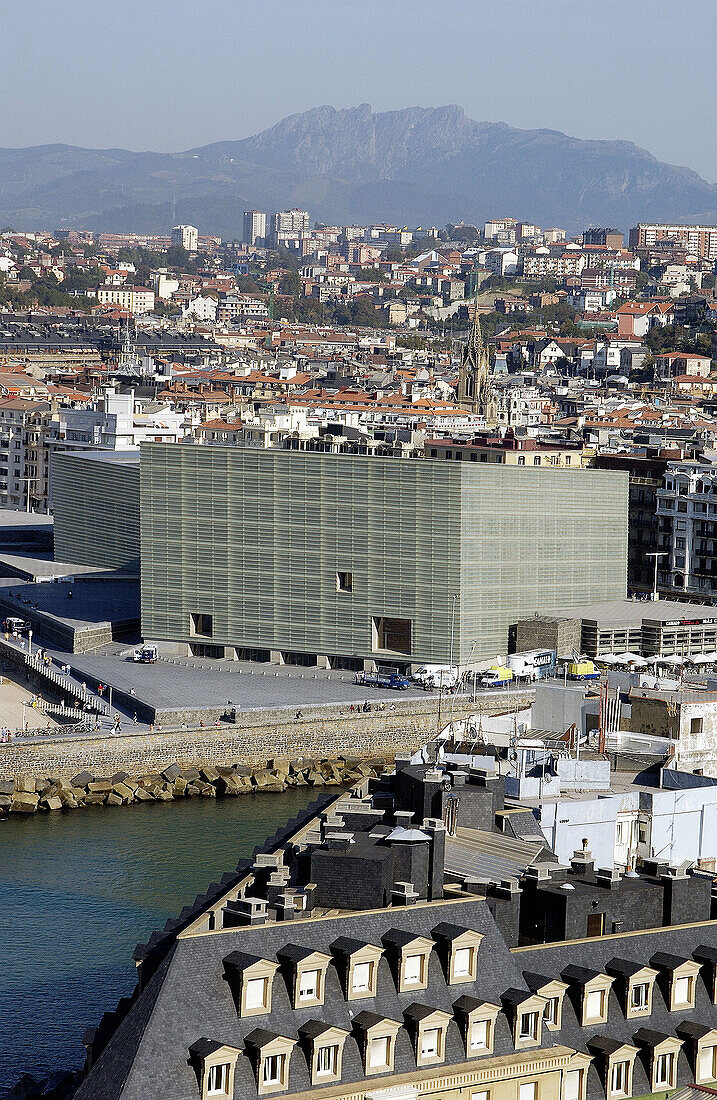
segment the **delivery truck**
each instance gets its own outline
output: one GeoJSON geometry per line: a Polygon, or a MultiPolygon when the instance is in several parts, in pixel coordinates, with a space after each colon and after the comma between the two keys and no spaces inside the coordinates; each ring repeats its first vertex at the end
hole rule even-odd
{"type": "Polygon", "coordinates": [[[508,657],[507,665],[513,672],[516,679],[521,680],[535,681],[554,675],[556,667],[556,651],[552,649],[535,649],[535,650],[512,654],[508,657]]]}
{"type": "Polygon", "coordinates": [[[499,687],[511,683],[515,678],[513,671],[509,667],[497,665],[489,668],[482,674],[480,683],[484,687],[499,687]]]}

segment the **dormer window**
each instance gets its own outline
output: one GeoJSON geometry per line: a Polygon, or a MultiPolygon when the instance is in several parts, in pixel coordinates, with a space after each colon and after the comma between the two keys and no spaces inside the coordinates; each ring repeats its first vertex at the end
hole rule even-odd
{"type": "Polygon", "coordinates": [[[430,939],[397,929],[391,929],[381,938],[393,971],[397,978],[399,993],[423,989],[427,988],[430,957],[435,943],[430,939]]]}
{"type": "Polygon", "coordinates": [[[670,1011],[676,1011],[695,1008],[696,983],[700,970],[700,963],[692,960],[662,952],[658,952],[651,958],[651,963],[662,972],[668,984],[668,1002],[670,1011]]]}
{"type": "Polygon", "coordinates": [[[340,937],[332,946],[332,950],[341,957],[344,970],[344,982],[345,994],[348,1000],[356,1000],[376,995],[379,960],[383,954],[382,949],[372,944],[359,941],[346,937],[340,937]]]}
{"type": "Polygon", "coordinates": [[[516,1049],[523,1049],[537,1045],[541,1042],[545,998],[519,989],[509,989],[503,997],[507,1012],[512,1018],[513,1041],[516,1049]]]}
{"type": "Polygon", "coordinates": [[[694,978],[691,976],[681,976],[674,979],[672,990],[672,1009],[692,1007],[694,996],[693,990],[694,984],[694,978]]]}
{"type": "Polygon", "coordinates": [[[677,1057],[683,1041],[678,1038],[642,1028],[635,1035],[635,1040],[648,1049],[650,1061],[650,1091],[655,1092],[676,1087],[677,1057]]]}
{"type": "Polygon", "coordinates": [[[455,951],[453,959],[453,981],[463,978],[471,979],[474,967],[474,947],[458,947],[455,951]]]}
{"type": "Polygon", "coordinates": [[[288,944],[277,953],[288,980],[294,1009],[324,1005],[325,978],[327,969],[331,960],[329,955],[293,944],[288,944]]]}
{"type": "Polygon", "coordinates": [[[425,962],[424,955],[407,955],[403,961],[402,984],[405,986],[420,986],[424,984],[424,976],[425,962]]]}
{"type": "Polygon", "coordinates": [[[283,1083],[286,1072],[286,1054],[281,1053],[279,1054],[267,1055],[263,1061],[262,1078],[262,1084],[265,1088],[269,1086],[279,1086],[283,1083]]]}
{"type": "Polygon", "coordinates": [[[606,969],[610,974],[615,975],[624,1009],[626,1018],[632,1018],[650,1015],[652,1011],[652,1002],[654,983],[658,975],[658,971],[649,967],[624,959],[614,958],[607,965],[606,969]]]}
{"type": "Polygon", "coordinates": [[[392,1047],[393,1037],[381,1034],[368,1040],[367,1057],[367,1071],[376,1071],[380,1069],[391,1070],[393,1060],[392,1047]]]}
{"type": "Polygon", "coordinates": [[[254,1056],[254,1061],[258,1091],[260,1096],[270,1095],[285,1090],[289,1087],[289,1073],[291,1053],[297,1041],[262,1029],[257,1029],[246,1036],[246,1041],[252,1049],[254,1056]]]}
{"type": "Polygon", "coordinates": [[[453,1007],[463,1033],[467,1058],[493,1053],[496,1020],[500,1012],[500,1006],[486,1002],[482,1002],[469,996],[463,996],[454,1003],[453,1007]]]}
{"type": "Polygon", "coordinates": [[[224,962],[237,1003],[239,1015],[245,1017],[267,1014],[271,1012],[273,981],[275,973],[278,968],[278,963],[239,951],[235,951],[225,958],[224,962]]]}
{"type": "Polygon", "coordinates": [[[567,983],[538,974],[530,972],[524,972],[524,977],[528,986],[533,993],[543,998],[544,1002],[542,1021],[547,1030],[554,1031],[560,1030],[562,1023],[562,1009],[564,997],[568,987],[567,983]]]}
{"type": "Polygon", "coordinates": [[[591,970],[578,966],[567,966],[563,972],[563,978],[575,986],[581,994],[581,1017],[580,1022],[583,1027],[607,1021],[610,989],[614,979],[608,974],[591,970]]]}
{"type": "Polygon", "coordinates": [[[236,1063],[241,1053],[239,1049],[207,1039],[201,1039],[190,1048],[191,1059],[196,1063],[201,1087],[201,1100],[227,1100],[234,1095],[234,1079],[236,1063]]]}
{"type": "Polygon", "coordinates": [[[255,1010],[268,1011],[268,979],[264,977],[248,979],[245,986],[244,1003],[245,1010],[255,1010]]]}
{"type": "Polygon", "coordinates": [[[470,1024],[468,1047],[470,1053],[476,1053],[487,1052],[491,1047],[491,1036],[492,1022],[487,1019],[477,1019],[470,1024]]]}
{"type": "Polygon", "coordinates": [[[394,1066],[395,1043],[397,1034],[401,1027],[400,1023],[364,1010],[355,1017],[354,1024],[360,1034],[364,1065],[364,1074],[373,1075],[392,1071],[394,1066]]]}
{"type": "Polygon", "coordinates": [[[357,994],[365,992],[370,992],[372,987],[373,963],[369,961],[355,963],[352,969],[351,980],[351,989],[352,993],[357,994]]]}
{"type": "Polygon", "coordinates": [[[639,1048],[608,1037],[597,1036],[589,1041],[588,1046],[599,1055],[599,1066],[603,1080],[607,1100],[619,1100],[632,1095],[633,1066],[639,1048]]]}
{"type": "Polygon", "coordinates": [[[448,978],[449,984],[457,984],[471,982],[475,982],[477,978],[478,949],[483,938],[481,934],[472,930],[446,923],[443,923],[433,930],[434,936],[444,944],[444,950],[448,950],[448,978]]]}
{"type": "Polygon", "coordinates": [[[316,1077],[335,1077],[338,1060],[339,1047],[337,1043],[318,1047],[316,1057],[316,1077]]]}
{"type": "Polygon", "coordinates": [[[445,1057],[445,1043],[447,1028],[452,1019],[452,1015],[422,1004],[415,1003],[405,1010],[404,1014],[413,1032],[416,1060],[418,1066],[443,1062],[445,1057]]]}
{"type": "Polygon", "coordinates": [[[304,1024],[299,1030],[303,1043],[308,1046],[308,1059],[312,1084],[322,1084],[339,1081],[341,1077],[343,1049],[348,1033],[342,1029],[328,1025],[318,1020],[311,1020],[304,1024]]]}
{"type": "Polygon", "coordinates": [[[230,1063],[220,1063],[208,1067],[206,1090],[207,1097],[216,1097],[229,1096],[230,1063]]]}
{"type": "Polygon", "coordinates": [[[606,1015],[606,990],[600,989],[598,990],[592,990],[585,993],[584,1008],[583,1016],[586,1023],[591,1022],[600,1022],[604,1020],[606,1015]]]}

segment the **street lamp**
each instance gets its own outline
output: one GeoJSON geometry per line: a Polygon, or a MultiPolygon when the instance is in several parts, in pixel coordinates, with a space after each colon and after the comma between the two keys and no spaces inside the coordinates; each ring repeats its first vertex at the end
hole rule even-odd
{"type": "Polygon", "coordinates": [[[668,551],[656,552],[647,552],[645,556],[654,558],[654,580],[652,596],[652,600],[654,601],[658,599],[657,585],[658,585],[658,561],[660,557],[667,556],[668,551]]]}

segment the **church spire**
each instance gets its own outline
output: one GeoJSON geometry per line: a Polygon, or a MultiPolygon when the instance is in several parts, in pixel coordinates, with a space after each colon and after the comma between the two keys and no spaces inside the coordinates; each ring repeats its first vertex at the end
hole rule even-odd
{"type": "Polygon", "coordinates": [[[478,310],[475,308],[467,343],[463,351],[459,373],[458,402],[473,412],[488,420],[494,417],[494,399],[488,352],[484,344],[478,310]]]}

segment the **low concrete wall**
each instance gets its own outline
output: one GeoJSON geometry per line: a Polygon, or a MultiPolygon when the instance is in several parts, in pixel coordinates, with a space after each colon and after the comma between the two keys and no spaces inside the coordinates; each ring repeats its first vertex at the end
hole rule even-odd
{"type": "MultiPolygon", "coordinates": [[[[175,762],[183,767],[238,762],[254,765],[275,757],[305,758],[346,756],[367,759],[392,759],[395,753],[413,751],[436,733],[438,700],[434,698],[396,703],[393,711],[350,712],[346,706],[324,708],[318,717],[302,709],[302,719],[294,719],[295,711],[253,712],[238,716],[240,724],[216,729],[192,729],[137,735],[128,734],[102,737],[68,737],[62,740],[0,744],[0,779],[10,779],[20,774],[40,778],[49,777],[70,778],[86,768],[104,776],[123,769],[132,774],[158,772],[175,762]]],[[[442,706],[441,723],[442,727],[453,717],[457,720],[473,713],[501,713],[508,709],[504,698],[496,697],[478,702],[456,699],[442,706]]],[[[511,694],[509,707],[530,705],[531,691],[511,694]]]]}

